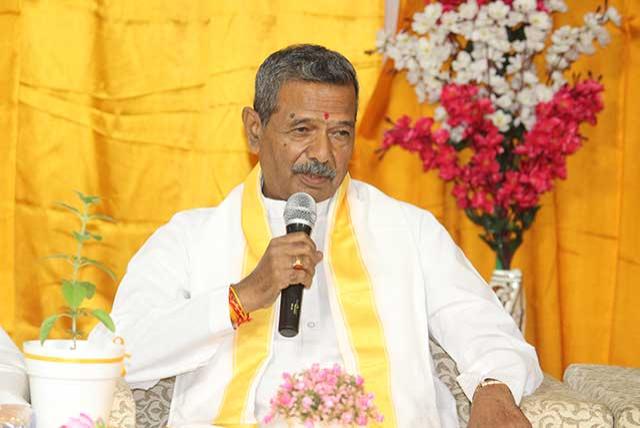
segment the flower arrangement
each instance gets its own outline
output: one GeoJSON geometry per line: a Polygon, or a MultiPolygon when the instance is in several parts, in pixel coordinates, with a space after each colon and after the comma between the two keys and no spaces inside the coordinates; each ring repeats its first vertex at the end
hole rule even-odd
{"type": "Polygon", "coordinates": [[[71,328],[69,332],[73,341],[73,350],[76,346],[76,339],[82,335],[78,328],[77,321],[80,316],[93,316],[101,322],[111,331],[115,331],[115,325],[107,312],[101,309],[90,310],[82,306],[84,301],[90,299],[94,296],[96,287],[93,283],[80,279],[80,272],[85,268],[91,266],[102,271],[115,281],[116,277],[113,271],[101,262],[84,256],[83,252],[84,244],[89,240],[101,241],[102,237],[90,228],[95,221],[115,222],[112,218],[103,214],[90,212],[90,207],[100,202],[100,197],[76,192],[82,204],[81,210],[64,202],[56,202],[56,205],[73,214],[78,220],[80,224],[80,230],[70,232],[76,243],[76,254],[57,253],[45,258],[50,259],[60,259],[66,261],[71,267],[71,278],[61,280],[61,290],[67,306],[62,312],[52,315],[45,319],[41,325],[39,338],[41,343],[45,341],[57,320],[61,318],[69,318],[71,322],[71,328]]]}
{"type": "Polygon", "coordinates": [[[283,373],[284,381],[279,388],[276,395],[271,401],[271,408],[269,414],[264,418],[263,423],[268,424],[279,418],[292,422],[303,424],[306,428],[311,428],[318,424],[335,424],[341,426],[366,426],[370,421],[383,422],[383,417],[373,403],[374,397],[372,393],[366,393],[364,389],[364,379],[360,376],[351,375],[343,371],[339,365],[335,365],[331,368],[320,368],[318,364],[314,364],[310,369],[295,374],[283,373]]]}
{"type": "Polygon", "coordinates": [[[574,77],[571,83],[565,79],[566,72],[581,55],[595,53],[594,40],[604,47],[611,39],[604,25],[610,22],[619,27],[621,18],[616,9],[607,4],[584,16],[584,25],[578,27],[564,26],[553,31],[553,15],[568,10],[563,0],[441,0],[427,4],[424,10],[413,15],[410,28],[395,34],[379,33],[376,50],[394,60],[395,70],[404,71],[420,102],[437,105],[433,117],[418,118],[413,124],[408,116],[400,117],[385,134],[381,147],[382,155],[394,145],[419,155],[425,171],[437,168],[440,178],[453,184],[452,193],[458,205],[472,221],[483,228],[482,238],[496,254],[497,269],[509,269],[515,252],[522,242],[523,232],[530,227],[540,206],[540,196],[552,189],[554,179],[566,179],[566,158],[579,149],[584,139],[579,127],[585,122],[595,125],[597,115],[603,108],[602,98],[603,84],[591,75],[574,77]],[[546,62],[544,73],[537,67],[546,62]]]}
{"type": "Polygon", "coordinates": [[[94,421],[88,414],[82,413],[77,417],[72,417],[63,425],[59,428],[107,428],[106,424],[100,419],[94,421]]]}

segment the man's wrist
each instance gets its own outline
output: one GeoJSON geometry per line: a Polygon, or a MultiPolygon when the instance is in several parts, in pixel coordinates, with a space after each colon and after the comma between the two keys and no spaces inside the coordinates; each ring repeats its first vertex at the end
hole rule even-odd
{"type": "Polygon", "coordinates": [[[235,328],[239,327],[242,324],[251,320],[250,314],[245,309],[235,289],[233,284],[229,286],[228,296],[230,319],[233,326],[235,328]]]}
{"type": "Polygon", "coordinates": [[[477,396],[489,394],[496,396],[508,396],[510,400],[513,400],[513,397],[509,388],[505,383],[496,379],[488,378],[480,382],[476,388],[474,392],[473,398],[474,400],[477,396]]]}

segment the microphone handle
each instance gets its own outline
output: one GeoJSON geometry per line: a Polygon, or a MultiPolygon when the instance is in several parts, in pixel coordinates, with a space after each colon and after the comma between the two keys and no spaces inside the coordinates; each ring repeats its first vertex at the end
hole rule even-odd
{"type": "MultiPolygon", "coordinates": [[[[301,309],[304,286],[301,284],[291,284],[281,292],[281,296],[278,329],[280,334],[285,337],[294,337],[298,334],[299,330],[300,313],[301,309]]],[[[292,223],[286,226],[287,234],[302,231],[310,235],[311,231],[311,227],[302,223],[292,223]]]]}

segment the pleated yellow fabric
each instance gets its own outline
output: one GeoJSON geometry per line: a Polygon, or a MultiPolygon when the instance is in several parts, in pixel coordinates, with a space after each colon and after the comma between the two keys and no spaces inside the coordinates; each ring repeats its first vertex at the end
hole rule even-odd
{"type": "MultiPolygon", "coordinates": [[[[339,50],[354,62],[363,88],[360,111],[364,110],[381,68],[380,59],[363,53],[374,46],[375,33],[383,24],[383,0],[305,2],[286,0],[160,2],[149,0],[62,0],[58,1],[0,0],[0,255],[0,322],[18,343],[36,337],[40,321],[62,304],[56,279],[68,274],[65,265],[39,262],[44,255],[68,250],[72,244],[62,232],[74,226],[73,220],[51,205],[54,200],[72,201],[74,188],[106,197],[103,209],[120,223],[102,227],[107,246],[89,248],[89,256],[106,261],[121,277],[128,261],[145,239],[177,210],[218,203],[229,190],[244,179],[255,162],[246,149],[240,118],[241,107],[251,103],[253,78],[258,65],[270,52],[292,43],[315,42],[339,50]]],[[[640,92],[640,1],[610,0],[625,16],[623,29],[612,31],[613,44],[577,64],[580,71],[590,70],[603,76],[606,108],[596,128],[584,127],[589,140],[569,162],[569,178],[543,200],[543,208],[513,263],[524,270],[528,307],[527,338],[536,345],[545,370],[559,377],[567,364],[578,361],[639,366],[640,308],[640,228],[636,219],[640,208],[640,108],[634,100],[640,92]]],[[[479,228],[467,221],[434,173],[422,174],[419,159],[395,149],[380,162],[376,152],[385,123],[370,124],[368,138],[359,137],[351,175],[376,185],[389,194],[431,210],[443,222],[486,279],[494,265],[493,255],[477,237],[479,228]]],[[[390,101],[379,118],[426,113],[401,75],[393,77],[390,91],[378,91],[390,101]]],[[[86,276],[99,284],[92,306],[110,307],[116,287],[98,272],[86,276]]],[[[582,14],[600,5],[602,0],[569,1],[572,11],[557,24],[580,23],[582,14]]]]}
{"type": "MultiPolygon", "coordinates": [[[[355,63],[362,86],[362,103],[366,102],[380,68],[378,59],[363,52],[374,47],[376,31],[383,25],[383,0],[305,2],[282,0],[159,2],[155,0],[64,0],[58,1],[0,0],[0,237],[0,322],[18,343],[37,337],[37,329],[45,315],[55,312],[62,305],[58,279],[69,274],[66,264],[41,260],[47,254],[73,250],[73,243],[64,232],[75,227],[75,220],[52,204],[56,199],[74,203],[74,189],[106,197],[100,208],[117,219],[119,223],[101,225],[105,246],[88,245],[87,256],[104,261],[122,278],[129,260],[151,234],[178,210],[218,204],[231,189],[243,181],[257,159],[249,153],[242,129],[241,108],[252,103],[255,70],[269,53],[293,43],[317,43],[342,52],[355,63]]],[[[110,308],[117,285],[99,272],[85,272],[99,287],[90,306],[110,308]]],[[[82,322],[83,331],[89,331],[93,322],[82,322]]],[[[53,337],[59,337],[63,330],[56,327],[53,337]]]]}

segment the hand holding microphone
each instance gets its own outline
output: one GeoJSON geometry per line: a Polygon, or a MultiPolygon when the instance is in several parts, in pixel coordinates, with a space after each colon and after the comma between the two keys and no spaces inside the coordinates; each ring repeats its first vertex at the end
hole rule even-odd
{"type": "MultiPolygon", "coordinates": [[[[301,200],[296,196],[302,193],[298,193],[290,196],[285,209],[285,223],[287,227],[287,234],[271,240],[263,256],[252,273],[238,283],[233,286],[245,310],[251,312],[258,309],[270,307],[275,301],[282,291],[292,285],[301,285],[293,290],[307,288],[311,285],[317,264],[322,260],[322,253],[316,250],[315,244],[309,236],[315,220],[315,203],[311,197],[305,193],[301,200]]],[[[294,310],[282,311],[282,303],[287,297],[283,294],[281,301],[281,318],[286,313],[293,314],[294,310]]],[[[299,321],[299,307],[297,311],[298,323],[299,321]]]]}

